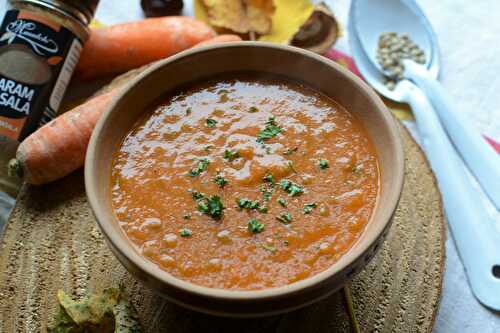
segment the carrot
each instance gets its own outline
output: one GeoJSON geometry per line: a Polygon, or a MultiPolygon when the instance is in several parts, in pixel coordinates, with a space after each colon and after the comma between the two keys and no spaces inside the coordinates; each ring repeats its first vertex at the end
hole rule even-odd
{"type": "Polygon", "coordinates": [[[200,42],[195,46],[200,46],[211,45],[219,43],[233,42],[240,41],[242,40],[240,36],[232,34],[223,34],[225,35],[220,35],[208,40],[200,42]]]}
{"type": "MultiPolygon", "coordinates": [[[[48,183],[63,177],[83,166],[86,151],[91,134],[101,114],[105,111],[113,97],[117,95],[122,88],[118,87],[106,93],[92,98],[75,108],[63,114],[40,128],[29,136],[20,144],[16,153],[16,158],[9,161],[9,174],[23,177],[26,182],[37,185],[48,183]]],[[[197,45],[206,45],[240,40],[239,36],[229,35],[220,35],[197,45]]]]}
{"type": "Polygon", "coordinates": [[[90,37],[84,46],[75,74],[79,79],[89,79],[102,76],[121,73],[164,58],[193,46],[200,42],[215,37],[215,32],[206,24],[193,18],[177,16],[179,17],[162,17],[145,19],[140,21],[121,24],[99,29],[92,30],[90,37]]]}

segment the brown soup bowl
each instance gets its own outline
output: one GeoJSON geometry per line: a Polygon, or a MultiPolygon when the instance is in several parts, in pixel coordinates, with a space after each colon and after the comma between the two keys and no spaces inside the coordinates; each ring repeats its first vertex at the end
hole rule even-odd
{"type": "Polygon", "coordinates": [[[308,51],[287,46],[253,42],[238,42],[191,49],[152,65],[124,88],[99,121],[92,135],[86,158],[85,169],[85,184],[89,203],[111,250],[131,274],[169,300],[185,307],[210,314],[237,317],[252,317],[282,313],[310,304],[328,296],[343,286],[370,261],[382,243],[388,231],[401,194],[404,175],[404,156],[397,123],[378,96],[362,80],[332,61],[308,51]],[[134,124],[162,95],[193,82],[209,79],[219,74],[247,71],[280,76],[285,80],[300,82],[330,97],[356,116],[360,120],[374,143],[378,156],[381,175],[379,197],[373,214],[365,230],[353,247],[332,266],[320,273],[306,279],[281,287],[250,291],[238,291],[210,288],[197,285],[179,279],[162,270],[139,253],[119,225],[112,206],[110,185],[113,154],[134,124]]]}

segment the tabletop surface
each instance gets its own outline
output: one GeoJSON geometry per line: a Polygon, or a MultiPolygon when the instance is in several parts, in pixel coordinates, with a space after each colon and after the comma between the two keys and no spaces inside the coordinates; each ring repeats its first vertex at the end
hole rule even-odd
{"type": "MultiPolygon", "coordinates": [[[[500,2],[496,0],[471,1],[467,0],[417,0],[419,4],[427,15],[437,34],[442,52],[442,67],[440,80],[456,101],[457,112],[463,113],[480,132],[500,141],[500,86],[500,34],[500,21],[497,16],[500,11],[500,2]]],[[[467,333],[489,333],[500,332],[500,313],[495,313],[481,306],[472,294],[468,286],[464,270],[452,239],[449,235],[446,244],[447,255],[446,268],[441,305],[434,331],[438,333],[458,332],[467,333]]],[[[96,16],[102,23],[111,24],[143,18],[139,0],[101,0],[96,16]]],[[[330,4],[339,21],[345,25],[350,1],[346,0],[325,1],[330,4]]],[[[335,47],[349,54],[348,38],[346,32],[335,47]]],[[[0,14],[4,11],[6,0],[0,0],[0,14]]],[[[413,124],[405,122],[417,137],[413,124]]],[[[192,9],[187,0],[186,12],[190,13],[192,9]]]]}

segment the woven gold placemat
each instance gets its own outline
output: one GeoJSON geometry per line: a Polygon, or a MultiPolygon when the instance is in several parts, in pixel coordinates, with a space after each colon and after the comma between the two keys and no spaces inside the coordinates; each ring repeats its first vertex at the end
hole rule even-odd
{"type": "MultiPolygon", "coordinates": [[[[41,187],[23,186],[8,225],[0,248],[0,332],[44,332],[57,309],[56,291],[62,289],[76,297],[111,286],[124,285],[138,309],[146,332],[351,332],[352,328],[343,294],[340,292],[320,302],[292,313],[267,318],[242,320],[213,317],[184,309],[163,300],[134,280],[109,251],[94,220],[86,200],[81,170],[60,181],[41,187]]],[[[406,130],[402,129],[406,158],[404,191],[391,230],[385,243],[371,263],[351,283],[354,310],[362,332],[430,332],[434,322],[441,293],[444,259],[444,222],[440,196],[434,177],[421,150],[406,130]]]]}

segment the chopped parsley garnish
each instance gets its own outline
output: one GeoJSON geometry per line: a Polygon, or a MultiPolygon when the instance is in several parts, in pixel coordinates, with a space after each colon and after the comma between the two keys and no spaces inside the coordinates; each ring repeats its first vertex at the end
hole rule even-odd
{"type": "Polygon", "coordinates": [[[205,196],[204,194],[198,191],[194,190],[195,191],[191,190],[190,191],[192,194],[193,199],[195,200],[199,200],[204,198],[205,196]]]}
{"type": "Polygon", "coordinates": [[[313,209],[317,207],[317,204],[315,203],[308,203],[310,204],[305,204],[304,207],[303,212],[304,210],[304,214],[309,214],[311,213],[313,209]]]}
{"type": "Polygon", "coordinates": [[[287,206],[287,201],[285,199],[281,198],[280,197],[277,201],[281,206],[286,208],[287,206]]]}
{"type": "Polygon", "coordinates": [[[286,149],[283,153],[285,155],[290,155],[296,152],[297,152],[298,148],[299,147],[293,147],[295,148],[290,148],[286,149]]]}
{"type": "Polygon", "coordinates": [[[211,128],[215,127],[217,123],[217,121],[211,118],[208,118],[206,121],[206,127],[211,128]]]}
{"type": "Polygon", "coordinates": [[[329,168],[329,162],[325,159],[320,159],[318,162],[319,167],[324,170],[325,169],[329,168]]]}
{"type": "Polygon", "coordinates": [[[292,184],[292,182],[288,180],[285,179],[280,181],[280,185],[281,189],[285,190],[285,191],[289,189],[289,188],[292,184]]]}
{"type": "Polygon", "coordinates": [[[271,154],[271,147],[267,146],[265,146],[266,155],[267,154],[271,154]]]}
{"type": "Polygon", "coordinates": [[[272,174],[269,173],[267,174],[263,177],[263,180],[267,182],[274,183],[274,179],[272,174]]]}
{"type": "Polygon", "coordinates": [[[227,148],[224,152],[224,159],[225,159],[231,162],[232,161],[240,157],[239,152],[235,150],[227,150],[227,148]]]}
{"type": "Polygon", "coordinates": [[[220,174],[218,174],[214,177],[213,182],[218,185],[222,188],[229,182],[220,174]]]}
{"type": "Polygon", "coordinates": [[[280,183],[280,187],[290,195],[288,196],[294,196],[302,194],[304,192],[302,187],[299,186],[299,185],[288,180],[282,180],[280,183]]]}
{"type": "Polygon", "coordinates": [[[257,209],[260,213],[267,213],[268,211],[268,207],[266,206],[262,206],[257,209]]]}
{"type": "Polygon", "coordinates": [[[248,222],[248,230],[252,233],[259,233],[263,231],[264,229],[264,224],[260,223],[257,219],[253,218],[248,222]]]}
{"type": "Polygon", "coordinates": [[[183,218],[185,219],[189,219],[188,220],[192,218],[192,214],[190,213],[185,213],[184,215],[183,213],[183,218]]]}
{"type": "Polygon", "coordinates": [[[207,158],[201,158],[198,163],[196,167],[188,172],[188,175],[192,177],[195,177],[199,175],[204,171],[206,171],[210,162],[207,158]]]}
{"type": "Polygon", "coordinates": [[[283,213],[276,217],[276,219],[285,224],[288,224],[293,221],[291,220],[293,219],[291,213],[288,212],[284,213],[283,213]]]}
{"type": "Polygon", "coordinates": [[[255,113],[259,111],[257,107],[253,106],[251,107],[250,107],[248,111],[251,113],[255,113]]]}
{"type": "Polygon", "coordinates": [[[215,195],[208,198],[206,197],[201,198],[203,199],[198,200],[198,210],[203,213],[210,216],[215,219],[220,219],[223,213],[224,207],[220,197],[216,195],[215,195]]]}
{"type": "Polygon", "coordinates": [[[183,228],[185,229],[181,229],[179,233],[181,237],[188,237],[192,236],[192,231],[189,229],[183,228]]]}
{"type": "Polygon", "coordinates": [[[229,91],[225,89],[222,89],[218,91],[218,94],[228,94],[229,92],[229,91]]]}
{"type": "Polygon", "coordinates": [[[278,126],[275,121],[275,117],[273,116],[268,119],[268,120],[264,129],[259,132],[258,135],[257,142],[262,143],[274,137],[279,134],[284,130],[278,126]]]}
{"type": "Polygon", "coordinates": [[[190,107],[189,106],[186,110],[186,115],[190,115],[192,112],[192,108],[190,107]]]}
{"type": "Polygon", "coordinates": [[[245,198],[241,198],[237,200],[237,204],[239,208],[246,209],[259,209],[260,207],[260,202],[258,201],[253,201],[249,199],[245,198]]]}
{"type": "Polygon", "coordinates": [[[265,201],[269,201],[271,198],[274,191],[274,183],[270,183],[272,184],[262,184],[260,189],[263,194],[263,200],[265,201]]]}

